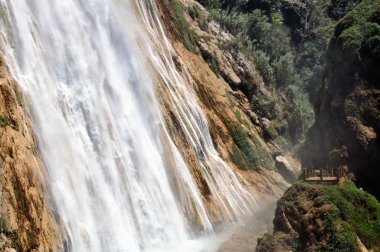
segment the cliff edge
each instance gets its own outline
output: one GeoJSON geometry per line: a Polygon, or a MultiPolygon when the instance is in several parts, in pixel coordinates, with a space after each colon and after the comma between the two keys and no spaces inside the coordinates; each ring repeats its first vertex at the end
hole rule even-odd
{"type": "Polygon", "coordinates": [[[257,252],[284,251],[369,251],[367,250],[378,251],[380,248],[380,203],[371,195],[357,188],[353,182],[349,181],[343,181],[337,185],[332,186],[326,185],[311,185],[304,183],[297,183],[287,190],[277,205],[274,222],[274,230],[273,234],[267,234],[262,238],[258,240],[257,252]]]}

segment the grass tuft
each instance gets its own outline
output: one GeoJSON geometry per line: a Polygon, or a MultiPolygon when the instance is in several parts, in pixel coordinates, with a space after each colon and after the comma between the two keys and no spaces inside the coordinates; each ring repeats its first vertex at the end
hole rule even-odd
{"type": "Polygon", "coordinates": [[[0,115],[0,127],[4,127],[3,128],[9,125],[9,121],[7,119],[0,115]]]}

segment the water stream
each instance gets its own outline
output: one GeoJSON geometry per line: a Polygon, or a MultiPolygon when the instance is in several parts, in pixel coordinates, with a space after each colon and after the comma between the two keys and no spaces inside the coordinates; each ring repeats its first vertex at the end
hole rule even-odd
{"type": "Polygon", "coordinates": [[[18,82],[24,92],[30,107],[32,120],[47,173],[57,213],[67,234],[68,250],[73,251],[208,251],[214,249],[209,244],[215,242],[214,229],[208,210],[189,166],[168,133],[157,98],[156,86],[157,77],[163,83],[187,140],[199,163],[202,175],[222,216],[221,220],[226,226],[243,220],[256,204],[253,196],[242,187],[231,168],[220,158],[213,145],[205,116],[197,103],[189,73],[181,75],[177,70],[173,61],[173,50],[158,16],[155,4],[149,0],[138,2],[131,0],[0,0],[0,22],[2,52],[13,76],[18,82]],[[200,228],[194,229],[190,224],[192,218],[197,218],[200,228]],[[169,163],[167,156],[173,157],[169,163]]]}

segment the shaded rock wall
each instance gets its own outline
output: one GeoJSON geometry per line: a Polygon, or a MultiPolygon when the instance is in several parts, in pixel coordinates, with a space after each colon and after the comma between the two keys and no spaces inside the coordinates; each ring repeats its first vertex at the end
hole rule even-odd
{"type": "Polygon", "coordinates": [[[309,132],[302,155],[302,163],[304,167],[333,167],[340,166],[347,167],[347,172],[352,174],[359,185],[380,198],[380,192],[377,185],[380,174],[380,142],[379,138],[380,128],[380,38],[380,2],[371,0],[367,0],[358,5],[355,9],[346,15],[337,25],[329,47],[328,56],[328,64],[326,68],[326,76],[320,91],[319,97],[315,105],[316,115],[316,120],[309,132]]]}

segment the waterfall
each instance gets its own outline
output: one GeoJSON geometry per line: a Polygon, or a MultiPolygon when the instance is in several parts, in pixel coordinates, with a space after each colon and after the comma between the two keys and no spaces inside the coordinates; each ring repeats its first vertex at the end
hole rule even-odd
{"type": "Polygon", "coordinates": [[[256,204],[253,196],[244,189],[231,169],[219,156],[213,145],[205,116],[198,104],[189,73],[184,69],[180,75],[173,61],[173,49],[165,34],[154,3],[149,0],[138,2],[130,0],[1,0],[1,42],[2,52],[13,76],[20,85],[26,96],[41,154],[46,167],[47,178],[59,218],[67,235],[69,251],[197,251],[204,249],[200,235],[209,236],[214,230],[209,211],[188,163],[168,132],[157,97],[156,82],[160,81],[165,89],[188,143],[197,159],[201,174],[220,213],[222,222],[228,224],[240,221],[249,213],[256,204]],[[195,218],[199,227],[196,231],[190,224],[195,218]]]}

